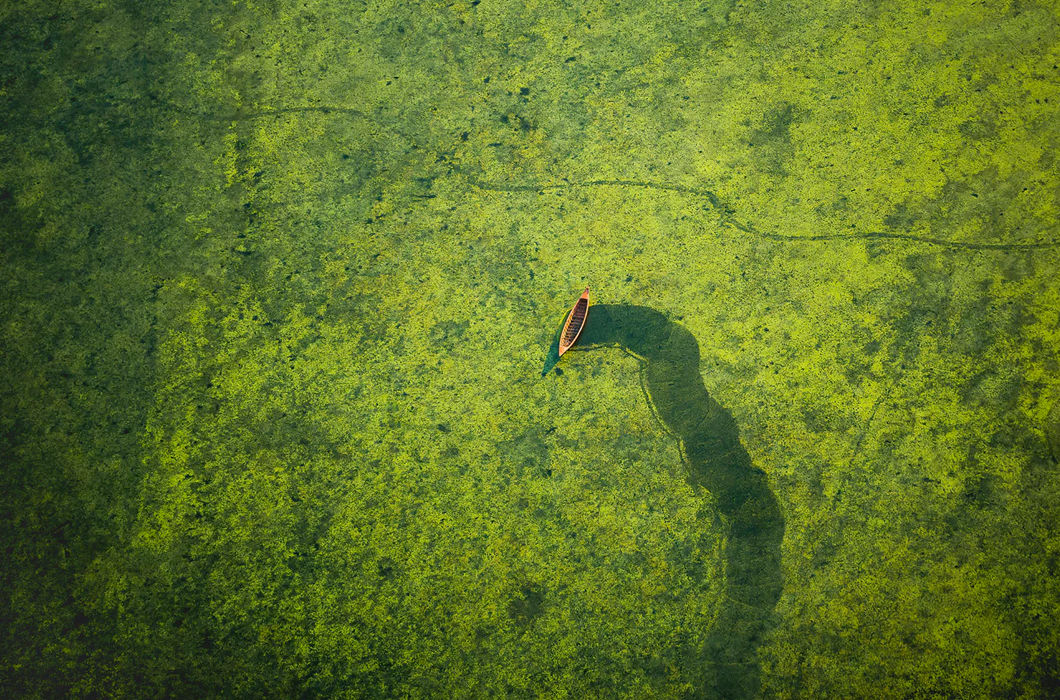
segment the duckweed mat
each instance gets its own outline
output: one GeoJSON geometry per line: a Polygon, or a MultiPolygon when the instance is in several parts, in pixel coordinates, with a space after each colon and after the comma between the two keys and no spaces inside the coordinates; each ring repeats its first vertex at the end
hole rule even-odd
{"type": "Polygon", "coordinates": [[[1050,697],[1060,692],[1060,284],[1060,170],[1060,14],[1051,3],[795,3],[311,2],[28,2],[0,6],[0,281],[0,467],[0,687],[5,697],[1050,697]],[[550,349],[565,313],[586,285],[594,300],[581,339],[561,360],[550,349]]]}

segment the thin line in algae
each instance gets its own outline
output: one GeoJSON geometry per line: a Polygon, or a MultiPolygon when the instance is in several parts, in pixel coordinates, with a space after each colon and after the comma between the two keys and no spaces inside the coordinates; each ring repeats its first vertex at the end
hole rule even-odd
{"type": "Polygon", "coordinates": [[[961,242],[903,233],[875,232],[825,234],[806,236],[786,235],[760,230],[750,224],[743,223],[731,217],[712,190],[648,181],[624,180],[594,180],[577,183],[568,183],[541,185],[501,185],[485,182],[465,174],[469,183],[481,190],[503,192],[527,192],[542,193],[554,190],[609,186],[650,189],[672,191],[706,198],[714,209],[722,212],[721,224],[748,234],[772,240],[787,242],[804,242],[858,240],[895,240],[916,242],[955,249],[1012,251],[1060,248],[1060,241],[1037,241],[1026,243],[979,243],[961,242]]]}
{"type": "MultiPolygon", "coordinates": [[[[755,236],[783,242],[801,242],[883,240],[910,241],[947,248],[976,251],[1009,251],[1036,250],[1060,248],[1060,240],[1022,243],[980,243],[962,242],[910,234],[878,231],[797,236],[759,230],[751,224],[741,222],[733,218],[712,190],[661,182],[618,179],[600,179],[581,182],[568,182],[549,184],[499,184],[486,182],[456,168],[473,186],[486,191],[542,193],[555,190],[612,186],[669,191],[705,198],[709,201],[712,208],[722,213],[721,225],[755,236]]],[[[354,116],[367,121],[378,122],[368,114],[355,108],[327,105],[296,106],[260,109],[256,111],[236,111],[229,113],[198,112],[180,107],[172,103],[162,102],[163,106],[174,111],[208,120],[233,122],[295,114],[315,113],[354,116]]],[[[399,130],[389,127],[389,131],[405,136],[399,130]]]]}

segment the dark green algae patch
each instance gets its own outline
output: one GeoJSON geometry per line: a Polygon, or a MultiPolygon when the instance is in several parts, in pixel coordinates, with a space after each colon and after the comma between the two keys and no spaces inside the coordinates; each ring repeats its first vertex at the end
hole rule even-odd
{"type": "Polygon", "coordinates": [[[1060,538],[1059,186],[1060,24],[1054,3],[563,3],[218,3],[30,2],[0,8],[0,261],[4,304],[0,305],[0,691],[6,696],[139,697],[697,697],[1047,697],[1057,694],[1060,538]],[[544,378],[538,375],[554,323],[587,279],[600,300],[580,345],[544,378]]]}

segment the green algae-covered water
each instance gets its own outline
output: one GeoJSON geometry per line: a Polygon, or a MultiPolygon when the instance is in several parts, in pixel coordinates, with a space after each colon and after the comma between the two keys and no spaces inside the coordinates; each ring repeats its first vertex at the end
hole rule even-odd
{"type": "Polygon", "coordinates": [[[6,3],[0,9],[0,216],[2,275],[0,682],[4,697],[1050,697],[1060,692],[1060,173],[1060,16],[1054,3],[506,2],[186,2],[167,4],[79,1],[6,3]],[[557,364],[551,346],[566,312],[586,285],[594,301],[581,339],[557,364]]]}

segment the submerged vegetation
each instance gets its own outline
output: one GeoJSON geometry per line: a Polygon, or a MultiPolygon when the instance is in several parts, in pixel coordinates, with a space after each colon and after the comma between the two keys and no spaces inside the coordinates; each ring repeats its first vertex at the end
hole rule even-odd
{"type": "Polygon", "coordinates": [[[701,696],[1046,696],[1057,692],[1060,651],[1060,470],[1060,182],[1054,160],[1060,141],[1060,19],[1053,4],[837,3],[500,3],[165,3],[10,3],[0,10],[2,357],[0,686],[6,696],[701,696]],[[595,300],[579,344],[542,378],[541,364],[562,314],[587,284],[595,300]]]}

